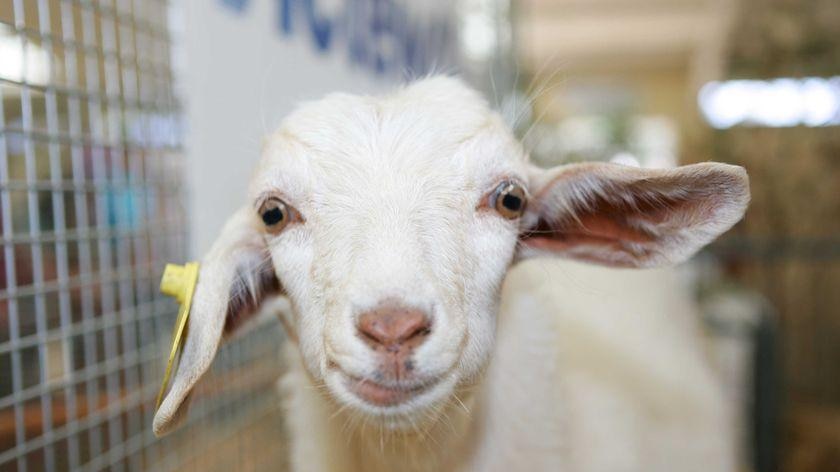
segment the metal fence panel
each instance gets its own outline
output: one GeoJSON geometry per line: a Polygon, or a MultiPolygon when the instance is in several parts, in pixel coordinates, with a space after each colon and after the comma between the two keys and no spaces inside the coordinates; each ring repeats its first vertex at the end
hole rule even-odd
{"type": "Polygon", "coordinates": [[[0,471],[79,470],[228,470],[244,464],[254,470],[274,467],[279,459],[279,413],[272,385],[279,372],[276,351],[280,334],[276,322],[225,348],[197,396],[201,397],[186,427],[165,440],[156,440],[150,431],[154,404],[176,306],[158,293],[158,282],[165,262],[182,262],[186,256],[186,216],[184,212],[182,140],[179,107],[174,91],[167,1],[161,0],[5,0],[0,3],[0,222],[2,226],[0,260],[0,471]]]}

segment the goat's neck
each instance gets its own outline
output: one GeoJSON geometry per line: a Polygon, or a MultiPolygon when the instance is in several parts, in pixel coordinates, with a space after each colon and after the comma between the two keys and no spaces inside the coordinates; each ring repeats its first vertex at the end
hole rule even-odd
{"type": "Polygon", "coordinates": [[[397,431],[382,430],[378,422],[364,424],[363,420],[354,419],[352,415],[344,415],[335,426],[346,432],[348,452],[355,454],[355,471],[429,471],[456,470],[456,462],[465,455],[460,452],[469,445],[465,444],[472,418],[459,405],[448,403],[431,418],[407,430],[397,431]],[[342,424],[350,424],[346,429],[342,424]]]}

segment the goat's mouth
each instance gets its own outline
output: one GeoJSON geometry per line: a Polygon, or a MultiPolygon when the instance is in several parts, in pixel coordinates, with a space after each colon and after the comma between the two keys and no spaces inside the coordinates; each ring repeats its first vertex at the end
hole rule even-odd
{"type": "Polygon", "coordinates": [[[433,405],[442,400],[449,397],[457,381],[457,376],[452,372],[448,375],[429,377],[424,379],[402,380],[398,382],[386,383],[364,376],[355,376],[333,365],[325,379],[326,383],[337,399],[361,411],[381,417],[388,417],[392,415],[400,416],[422,410],[433,405]]]}
{"type": "Polygon", "coordinates": [[[422,394],[432,388],[436,382],[419,383],[390,386],[384,385],[368,379],[346,376],[345,385],[347,389],[362,400],[372,405],[380,407],[386,407],[395,406],[406,402],[422,394]]]}

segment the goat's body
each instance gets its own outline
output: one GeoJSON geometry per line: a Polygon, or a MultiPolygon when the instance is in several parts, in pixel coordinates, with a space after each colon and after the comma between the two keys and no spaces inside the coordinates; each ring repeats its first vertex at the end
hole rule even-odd
{"type": "MultiPolygon", "coordinates": [[[[600,268],[569,262],[543,260],[528,263],[511,273],[503,290],[496,350],[484,378],[472,392],[459,392],[460,402],[449,403],[436,422],[416,426],[422,432],[390,434],[371,418],[365,420],[337,410],[333,402],[318,392],[297,358],[290,361],[291,369],[285,380],[291,435],[293,441],[292,462],[295,471],[519,471],[728,471],[734,469],[734,442],[724,399],[704,358],[690,300],[672,270],[635,272],[600,268]]],[[[288,349],[288,356],[297,357],[297,349],[288,349]]]]}
{"type": "Polygon", "coordinates": [[[289,419],[294,444],[292,460],[297,471],[436,471],[553,470],[590,471],[727,470],[732,456],[722,400],[704,363],[690,320],[690,304],[668,272],[631,273],[546,261],[526,266],[502,284],[514,263],[538,256],[553,256],[616,267],[649,267],[682,262],[742,218],[750,196],[745,169],[709,162],[672,169],[644,169],[592,162],[542,169],[532,165],[510,129],[478,93],[456,78],[430,77],[379,98],[337,94],[300,106],[268,139],[251,185],[249,202],[231,217],[201,266],[179,370],[153,421],[154,432],[164,435],[184,419],[190,391],[209,367],[220,341],[270,295],[286,295],[295,312],[282,318],[290,336],[289,419]]]}

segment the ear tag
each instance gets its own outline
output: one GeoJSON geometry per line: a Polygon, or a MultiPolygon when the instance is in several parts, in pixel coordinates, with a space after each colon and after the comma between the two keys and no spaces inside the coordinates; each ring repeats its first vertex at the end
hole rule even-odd
{"type": "Polygon", "coordinates": [[[183,265],[167,264],[164,271],[160,286],[160,292],[176,299],[180,306],[173,334],[170,352],[161,387],[157,397],[155,411],[159,408],[170,379],[174,362],[177,355],[181,350],[186,337],[186,329],[192,298],[198,277],[199,264],[194,262],[183,265]]]}

